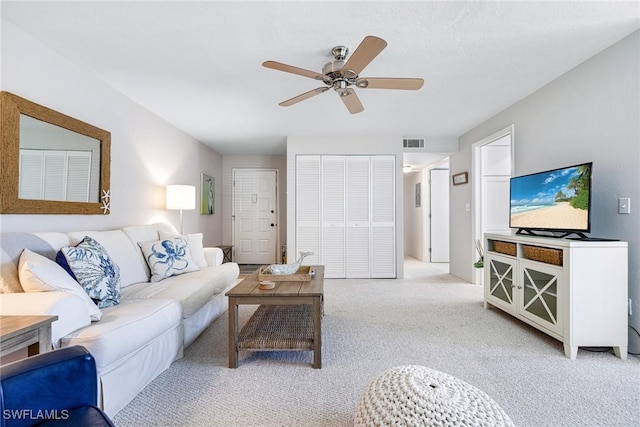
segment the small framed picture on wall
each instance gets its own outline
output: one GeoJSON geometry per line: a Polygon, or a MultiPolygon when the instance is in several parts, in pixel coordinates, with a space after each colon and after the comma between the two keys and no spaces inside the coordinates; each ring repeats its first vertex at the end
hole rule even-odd
{"type": "Polygon", "coordinates": [[[421,183],[416,183],[415,186],[415,206],[416,208],[421,207],[421,183]]]}
{"type": "Polygon", "coordinates": [[[215,213],[215,178],[211,176],[201,172],[201,186],[200,209],[201,214],[211,215],[215,213]]]}
{"type": "Polygon", "coordinates": [[[468,183],[468,172],[462,172],[464,173],[460,173],[452,175],[452,181],[453,185],[459,185],[468,183]]]}

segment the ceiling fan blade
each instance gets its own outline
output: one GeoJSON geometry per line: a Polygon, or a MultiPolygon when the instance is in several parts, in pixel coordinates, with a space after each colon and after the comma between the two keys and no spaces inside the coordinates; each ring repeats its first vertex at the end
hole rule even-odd
{"type": "Polygon", "coordinates": [[[361,78],[356,81],[357,88],[384,89],[413,90],[418,90],[423,86],[424,80],[420,78],[361,78]]]}
{"type": "Polygon", "coordinates": [[[312,78],[318,80],[323,80],[323,76],[316,72],[285,64],[279,62],[273,61],[265,61],[262,65],[267,68],[290,73],[307,77],[312,78]]]}
{"type": "Polygon", "coordinates": [[[342,70],[352,70],[357,76],[387,45],[386,40],[373,36],[366,36],[364,39],[345,63],[342,70]]]}
{"type": "Polygon", "coordinates": [[[356,114],[365,110],[354,90],[349,88],[344,93],[340,94],[340,97],[347,108],[351,114],[356,114]]]}
{"type": "Polygon", "coordinates": [[[314,96],[325,92],[331,88],[328,87],[320,87],[304,93],[287,100],[278,104],[281,106],[290,106],[307,99],[314,96]]]}

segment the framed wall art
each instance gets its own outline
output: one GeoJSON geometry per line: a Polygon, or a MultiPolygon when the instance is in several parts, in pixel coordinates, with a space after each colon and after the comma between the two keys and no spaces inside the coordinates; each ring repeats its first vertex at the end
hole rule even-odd
{"type": "Polygon", "coordinates": [[[459,185],[468,183],[468,172],[462,172],[464,173],[460,173],[452,175],[452,181],[453,185],[459,185]]]}
{"type": "Polygon", "coordinates": [[[202,214],[211,215],[215,213],[215,178],[211,176],[201,172],[201,185],[200,208],[200,213],[202,214]]]}

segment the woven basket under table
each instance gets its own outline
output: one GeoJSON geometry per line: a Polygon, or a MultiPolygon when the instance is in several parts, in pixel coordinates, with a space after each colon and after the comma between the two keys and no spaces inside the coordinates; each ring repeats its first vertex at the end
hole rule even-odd
{"type": "Polygon", "coordinates": [[[314,334],[312,305],[303,304],[301,305],[260,305],[256,311],[242,329],[238,337],[238,349],[269,350],[275,349],[288,350],[313,350],[313,340],[314,334]]]}

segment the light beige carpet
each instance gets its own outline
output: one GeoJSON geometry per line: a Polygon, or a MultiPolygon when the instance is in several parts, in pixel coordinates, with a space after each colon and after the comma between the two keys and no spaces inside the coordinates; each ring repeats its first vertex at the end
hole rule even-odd
{"type": "MultiPolygon", "coordinates": [[[[577,360],[565,359],[561,343],[497,310],[483,308],[481,287],[468,284],[443,272],[442,267],[407,260],[404,280],[363,279],[355,280],[326,280],[323,332],[323,369],[311,369],[312,352],[241,352],[239,368],[227,369],[227,314],[211,325],[185,353],[185,357],[175,363],[140,393],[137,398],[115,417],[116,426],[352,426],[357,400],[367,383],[388,368],[400,365],[423,365],[452,375],[475,386],[494,398],[518,426],[580,426],[636,426],[640,424],[640,358],[631,356],[625,361],[616,358],[611,351],[600,353],[579,350],[577,360]]],[[[240,320],[247,319],[253,308],[243,307],[240,320]]]]}

